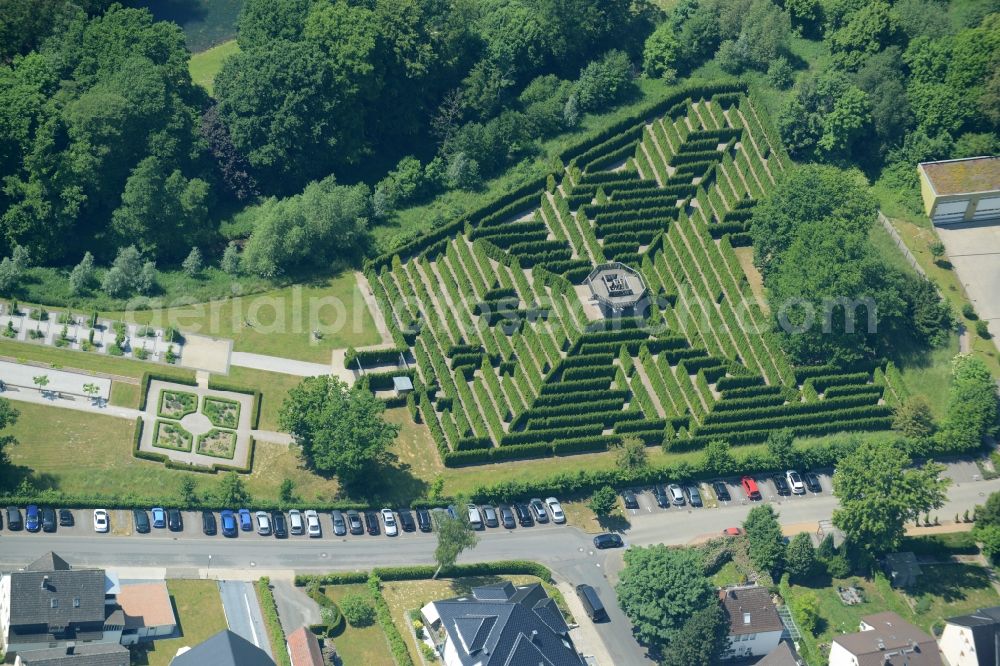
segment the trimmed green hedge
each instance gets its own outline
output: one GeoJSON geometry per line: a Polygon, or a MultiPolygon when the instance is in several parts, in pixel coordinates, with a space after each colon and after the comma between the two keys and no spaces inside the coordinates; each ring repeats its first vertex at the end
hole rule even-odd
{"type": "MultiPolygon", "coordinates": [[[[510,560],[467,564],[458,564],[442,570],[437,579],[450,579],[466,577],[477,577],[511,575],[532,575],[548,583],[553,582],[550,570],[545,566],[535,562],[526,560],[510,560]]],[[[431,579],[436,569],[435,565],[413,565],[409,566],[375,567],[370,571],[382,581],[403,581],[431,579]]],[[[325,575],[295,575],[295,585],[302,587],[314,583],[321,585],[341,585],[362,583],[368,580],[369,572],[333,572],[325,575]]]]}
{"type": "Polygon", "coordinates": [[[183,377],[152,371],[148,371],[143,373],[140,383],[140,399],[138,408],[141,412],[146,408],[150,382],[154,380],[173,383],[186,386],[197,386],[197,380],[193,377],[183,377]]]}
{"type": "Polygon", "coordinates": [[[264,619],[274,652],[274,658],[278,666],[291,666],[291,661],[286,646],[286,637],[280,622],[275,601],[270,586],[270,580],[266,576],[261,578],[256,582],[256,586],[264,619]]]}
{"type": "Polygon", "coordinates": [[[240,393],[253,396],[253,401],[251,411],[251,429],[258,429],[260,416],[262,396],[261,391],[255,388],[232,382],[215,378],[210,376],[208,384],[208,389],[213,390],[240,393]]]}

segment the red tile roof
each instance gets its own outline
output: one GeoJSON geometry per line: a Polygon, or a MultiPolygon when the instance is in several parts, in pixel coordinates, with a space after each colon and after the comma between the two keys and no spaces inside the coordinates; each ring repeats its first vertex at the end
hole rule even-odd
{"type": "Polygon", "coordinates": [[[324,663],[318,641],[315,635],[305,627],[301,627],[287,636],[287,644],[291,660],[293,666],[323,666],[324,663]]]}

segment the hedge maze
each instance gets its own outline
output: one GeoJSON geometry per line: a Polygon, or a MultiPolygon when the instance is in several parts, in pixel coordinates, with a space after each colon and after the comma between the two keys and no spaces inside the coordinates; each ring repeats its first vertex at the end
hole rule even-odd
{"type": "Polygon", "coordinates": [[[626,435],[676,451],[696,449],[717,437],[735,445],[763,442],[773,429],[790,428],[800,435],[890,428],[890,403],[900,399],[892,368],[840,374],[829,367],[794,368],[775,340],[772,317],[755,299],[734,248],[750,244],[747,225],[754,204],[791,165],[785,152],[742,83],[687,88],[563,153],[566,167],[366,265],[366,271],[399,348],[390,353],[412,352],[415,392],[408,400],[412,412],[427,423],[448,466],[606,450],[626,435]],[[608,261],[623,262],[642,273],[650,290],[642,316],[597,317],[583,280],[595,265],[608,261]]]}

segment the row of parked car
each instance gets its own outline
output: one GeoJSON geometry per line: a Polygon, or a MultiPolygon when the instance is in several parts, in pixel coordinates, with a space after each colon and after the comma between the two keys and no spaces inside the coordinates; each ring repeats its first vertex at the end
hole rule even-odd
{"type": "MultiPolygon", "coordinates": [[[[689,505],[696,508],[703,507],[703,500],[698,486],[694,484],[683,486],[676,484],[655,484],[653,488],[653,494],[659,507],[664,508],[689,505]]],[[[779,496],[803,495],[807,492],[822,493],[822,486],[817,475],[810,471],[803,475],[794,470],[788,470],[783,474],[774,474],[771,479],[779,496]]],[[[759,501],[763,498],[760,488],[754,477],[748,475],[741,478],[739,484],[750,501],[759,501]]],[[[724,502],[732,501],[732,497],[726,483],[720,479],[709,483],[717,499],[724,502]]],[[[621,493],[626,509],[638,509],[640,505],[634,491],[626,489],[621,493]]]]}
{"type": "MultiPolygon", "coordinates": [[[[323,536],[318,511],[291,509],[286,513],[279,511],[252,511],[245,509],[223,510],[216,516],[215,512],[206,510],[201,513],[202,532],[207,535],[216,535],[220,530],[225,537],[235,537],[241,532],[255,532],[259,535],[284,538],[290,535],[323,536]]],[[[400,532],[431,532],[433,528],[433,514],[438,511],[456,518],[461,514],[455,506],[437,509],[400,509],[396,511],[387,508],[379,511],[333,510],[331,514],[334,536],[370,534],[378,535],[383,531],[388,536],[396,536],[400,532]]],[[[558,500],[553,497],[545,500],[535,498],[526,503],[500,506],[468,504],[464,512],[472,528],[478,530],[503,526],[508,529],[530,526],[536,523],[565,523],[565,515],[558,500]]],[[[13,531],[21,530],[55,532],[57,525],[74,526],[73,513],[68,509],[57,510],[30,505],[23,520],[19,507],[6,508],[8,528],[13,531]]],[[[137,508],[132,510],[132,522],[135,533],[146,534],[155,529],[166,529],[172,532],[182,532],[185,527],[181,510],[155,507],[150,510],[137,508]]],[[[93,528],[96,533],[107,533],[110,529],[109,511],[96,508],[93,512],[93,528]]]]}
{"type": "MultiPolygon", "coordinates": [[[[51,508],[40,508],[36,505],[28,505],[23,518],[19,507],[8,506],[5,510],[7,529],[11,531],[17,531],[26,530],[30,532],[55,532],[58,525],[71,526],[75,523],[72,512],[67,509],[60,509],[57,514],[56,510],[51,508]]],[[[0,529],[5,521],[0,516],[0,529]]]]}

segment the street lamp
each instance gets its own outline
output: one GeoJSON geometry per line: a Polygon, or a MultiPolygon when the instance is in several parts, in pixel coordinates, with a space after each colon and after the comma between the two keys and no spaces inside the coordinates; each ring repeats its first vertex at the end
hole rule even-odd
{"type": "Polygon", "coordinates": [[[208,556],[208,570],[210,571],[212,559],[212,555],[210,553],[208,556]]]}

